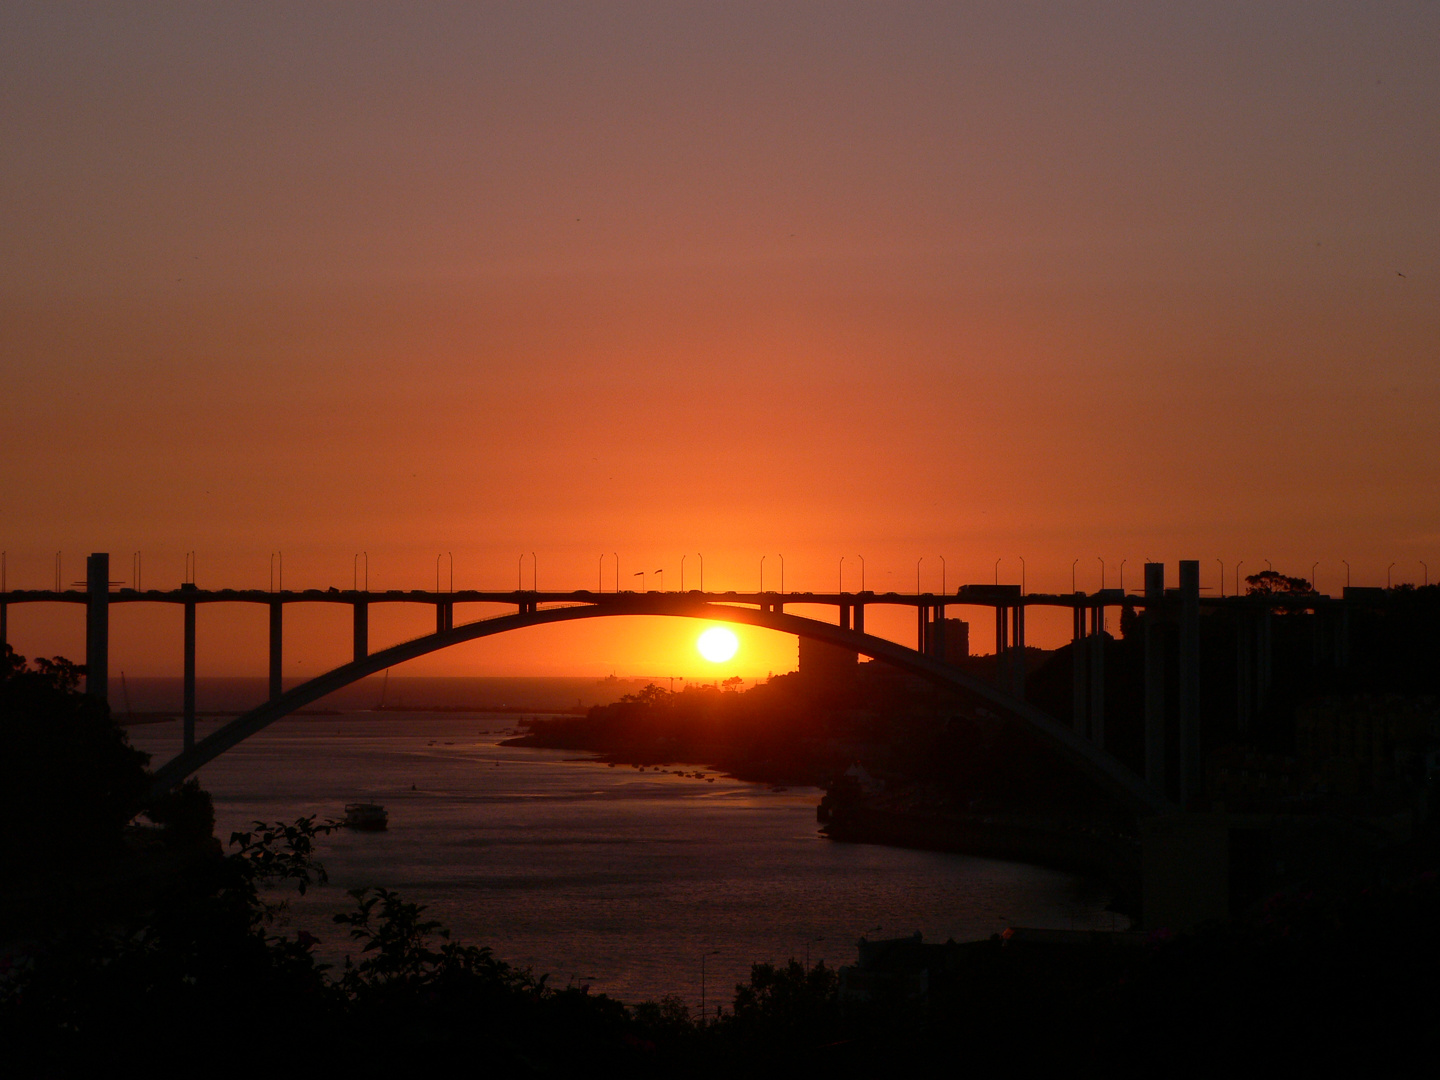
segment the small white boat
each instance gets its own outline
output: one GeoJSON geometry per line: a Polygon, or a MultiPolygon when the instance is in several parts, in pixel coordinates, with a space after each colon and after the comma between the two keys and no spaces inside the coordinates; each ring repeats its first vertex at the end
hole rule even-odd
{"type": "Polygon", "coordinates": [[[370,803],[352,803],[345,806],[345,823],[347,827],[364,831],[382,831],[388,828],[388,814],[383,805],[370,803]]]}

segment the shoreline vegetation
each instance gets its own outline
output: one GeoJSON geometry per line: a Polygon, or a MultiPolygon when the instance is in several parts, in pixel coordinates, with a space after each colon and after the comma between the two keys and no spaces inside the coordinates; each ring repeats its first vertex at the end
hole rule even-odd
{"type": "MultiPolygon", "coordinates": [[[[204,1063],[217,1076],[344,1069],[481,1069],[494,1076],[572,1075],[581,1070],[641,1076],[772,1076],[819,1069],[833,1076],[869,1076],[963,1064],[971,1071],[1056,1070],[1189,1076],[1320,1068],[1399,1072],[1423,1053],[1440,995],[1440,883],[1433,868],[1376,878],[1360,889],[1279,892],[1232,918],[1178,933],[1123,934],[1008,931],[982,942],[861,941],[853,965],[755,964],[712,1015],[698,1016],[678,998],[629,1004],[510,965],[482,945],[457,942],[417,904],[383,888],[357,891],[334,925],[356,951],[339,969],[317,961],[315,935],[286,926],[281,886],[301,892],[324,883],[324,825],[310,818],[256,825],[219,843],[210,798],[194,781],[147,803],[150,773],[104,705],[77,692],[81,668],[60,660],[26,663],[7,648],[0,674],[0,796],[8,826],[0,839],[0,1038],[10,1058],[45,1076],[84,1077],[121,1066],[164,1073],[204,1063]]],[[[732,695],[704,703],[762,762],[778,760],[732,695]]],[[[653,695],[601,714],[615,721],[651,721],[676,706],[653,695]]],[[[780,685],[750,702],[756,717],[781,704],[780,685]]],[[[907,800],[926,790],[912,777],[907,800]]]]}

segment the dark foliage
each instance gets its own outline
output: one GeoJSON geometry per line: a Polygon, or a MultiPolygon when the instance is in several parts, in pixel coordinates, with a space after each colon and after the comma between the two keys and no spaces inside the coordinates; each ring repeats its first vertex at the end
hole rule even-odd
{"type": "Polygon", "coordinates": [[[147,755],[129,746],[123,730],[112,722],[105,704],[77,690],[84,668],[63,659],[37,659],[29,664],[7,644],[0,670],[0,822],[0,875],[12,881],[57,866],[70,866],[117,849],[125,827],[140,808],[148,788],[147,755]]]}

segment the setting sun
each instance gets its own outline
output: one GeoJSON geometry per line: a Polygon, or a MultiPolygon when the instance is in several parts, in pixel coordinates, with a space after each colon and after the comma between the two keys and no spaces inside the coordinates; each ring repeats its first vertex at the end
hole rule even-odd
{"type": "Polygon", "coordinates": [[[730,660],[738,650],[739,640],[731,630],[721,627],[713,627],[704,631],[697,640],[697,649],[706,660],[716,663],[720,663],[730,660]]]}

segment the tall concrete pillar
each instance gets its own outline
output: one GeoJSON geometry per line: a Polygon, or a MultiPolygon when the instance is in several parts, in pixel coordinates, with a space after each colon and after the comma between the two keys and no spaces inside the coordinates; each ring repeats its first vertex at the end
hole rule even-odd
{"type": "Polygon", "coordinates": [[[843,603],[839,605],[839,626],[843,629],[851,629],[851,605],[843,603]]]}
{"type": "Polygon", "coordinates": [[[943,662],[946,657],[945,624],[945,608],[943,604],[938,604],[933,607],[932,612],[930,640],[930,655],[943,662]]]}
{"type": "Polygon", "coordinates": [[[1335,622],[1335,667],[1342,671],[1349,667],[1349,604],[1341,607],[1341,614],[1335,622]]]}
{"type": "Polygon", "coordinates": [[[923,655],[928,655],[929,650],[928,633],[928,605],[917,604],[917,650],[923,655]]]}
{"type": "Polygon", "coordinates": [[[87,556],[86,659],[86,693],[103,701],[108,700],[108,612],[109,590],[109,553],[95,553],[87,556]]]}
{"type": "Polygon", "coordinates": [[[1165,660],[1162,628],[1164,589],[1164,563],[1146,563],[1144,568],[1145,602],[1143,641],[1144,649],[1144,689],[1145,779],[1153,788],[1163,793],[1166,785],[1165,754],[1165,701],[1164,686],[1165,660]]]}
{"type": "Polygon", "coordinates": [[[1180,618],[1179,693],[1180,776],[1181,783],[1180,798],[1182,809],[1192,808],[1201,793],[1202,769],[1199,726],[1200,710],[1199,574],[1199,563],[1195,560],[1182,560],[1179,565],[1181,605],[1180,618]]]}
{"type": "Polygon", "coordinates": [[[183,745],[185,753],[193,750],[195,742],[196,698],[195,690],[196,670],[196,604],[192,599],[184,602],[183,659],[183,745]]]}
{"type": "Polygon", "coordinates": [[[364,659],[368,656],[368,603],[362,601],[353,604],[353,661],[357,663],[364,659]]]}
{"type": "Polygon", "coordinates": [[[1088,731],[1087,714],[1088,688],[1088,641],[1085,629],[1085,609],[1077,601],[1072,610],[1072,729],[1082,737],[1088,731]]]}
{"type": "Polygon", "coordinates": [[[282,643],[283,621],[283,603],[277,599],[269,602],[269,696],[272,700],[279,697],[283,691],[282,678],[282,643]]]}
{"type": "Polygon", "coordinates": [[[1257,709],[1262,710],[1266,707],[1273,679],[1272,649],[1273,631],[1273,614],[1268,608],[1259,616],[1256,664],[1256,687],[1257,709]]]}
{"type": "Polygon", "coordinates": [[[1236,718],[1237,730],[1242,735],[1248,733],[1251,726],[1254,699],[1253,678],[1254,663],[1253,626],[1252,616],[1249,610],[1242,610],[1239,614],[1236,625],[1236,718]]]}
{"type": "Polygon", "coordinates": [[[1103,748],[1105,744],[1104,661],[1104,607],[1102,603],[1098,603],[1091,608],[1091,629],[1089,640],[1090,739],[1097,746],[1103,748]]]}
{"type": "Polygon", "coordinates": [[[865,629],[864,605],[860,603],[856,603],[854,607],[853,627],[857,632],[864,633],[865,629]]]}
{"type": "Polygon", "coordinates": [[[1026,674],[1025,659],[1025,607],[1022,603],[1015,606],[1012,617],[1012,693],[1018,698],[1024,699],[1026,674]]]}

